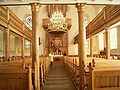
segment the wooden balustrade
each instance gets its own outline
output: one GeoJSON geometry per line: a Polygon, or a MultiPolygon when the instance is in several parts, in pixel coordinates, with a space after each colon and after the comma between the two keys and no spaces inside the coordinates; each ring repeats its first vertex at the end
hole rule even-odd
{"type": "Polygon", "coordinates": [[[100,32],[101,30],[102,32],[105,28],[110,26],[120,21],[120,5],[106,5],[108,6],[104,7],[102,11],[88,24],[86,28],[86,32],[88,36],[86,37],[88,38],[91,36],[89,35],[94,35],[100,32]]]}
{"type": "MultiPolygon", "coordinates": [[[[105,27],[104,14],[104,9],[91,21],[90,25],[91,24],[90,34],[91,32],[92,34],[93,35],[94,35],[101,31],[102,29],[103,31],[105,27]]],[[[89,29],[88,27],[87,29],[89,29]]]]}
{"type": "Polygon", "coordinates": [[[25,33],[27,39],[27,36],[30,41],[32,36],[32,32],[25,24],[24,26],[24,35],[25,33]]]}
{"type": "MultiPolygon", "coordinates": [[[[85,90],[119,90],[120,88],[120,80],[119,82],[120,75],[119,61],[120,62],[119,60],[113,61],[115,60],[107,61],[104,59],[102,61],[102,57],[101,59],[97,58],[93,59],[87,58],[88,59],[88,63],[89,63],[88,67],[85,68],[84,77],[84,86],[85,90]]],[[[68,74],[78,89],[79,81],[79,67],[77,63],[78,63],[77,61],[77,57],[65,57],[63,58],[66,69],[68,73],[68,74]]]]}
{"type": "MultiPolygon", "coordinates": [[[[88,24],[86,28],[86,37],[89,38],[92,34],[92,36],[104,30],[105,30],[105,28],[110,26],[120,21],[120,5],[106,5],[108,6],[104,7],[102,11],[88,24]]],[[[75,44],[78,43],[77,38],[78,40],[78,36],[77,34],[74,38],[74,42],[75,44]]]]}
{"type": "Polygon", "coordinates": [[[120,21],[120,5],[113,6],[111,5],[107,5],[105,8],[105,24],[106,22],[107,26],[110,26],[120,21]]]}
{"type": "Polygon", "coordinates": [[[69,59],[71,58],[68,59],[67,57],[63,57],[64,62],[65,66],[66,69],[68,74],[77,88],[78,88],[79,82],[79,68],[78,68],[76,59],[69,59]]]}
{"type": "Polygon", "coordinates": [[[0,6],[0,24],[5,27],[10,29],[12,31],[22,36],[24,35],[27,39],[31,40],[32,36],[32,33],[30,29],[16,16],[8,7],[4,6],[0,6]]]}
{"type": "Polygon", "coordinates": [[[0,24],[7,27],[8,20],[7,17],[7,9],[8,11],[7,7],[3,6],[0,6],[0,24]]]}
{"type": "Polygon", "coordinates": [[[23,32],[23,23],[10,9],[9,14],[9,21],[10,27],[14,29],[20,31],[18,32],[23,32]]]}
{"type": "Polygon", "coordinates": [[[41,85],[45,85],[43,84],[45,83],[48,71],[49,70],[51,61],[50,62],[50,57],[40,57],[40,61],[41,69],[40,67],[41,73],[41,77],[42,81],[41,79],[41,85]]]}

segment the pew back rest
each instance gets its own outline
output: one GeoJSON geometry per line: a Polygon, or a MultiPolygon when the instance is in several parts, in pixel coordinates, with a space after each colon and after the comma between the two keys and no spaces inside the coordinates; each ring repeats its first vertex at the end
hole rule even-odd
{"type": "Polygon", "coordinates": [[[93,85],[93,89],[91,90],[120,90],[120,70],[108,70],[106,71],[93,71],[93,76],[92,80],[93,82],[92,81],[93,85]]]}
{"type": "Polygon", "coordinates": [[[0,90],[28,90],[28,75],[27,71],[22,69],[23,70],[11,69],[2,69],[4,70],[0,69],[0,90]]]}

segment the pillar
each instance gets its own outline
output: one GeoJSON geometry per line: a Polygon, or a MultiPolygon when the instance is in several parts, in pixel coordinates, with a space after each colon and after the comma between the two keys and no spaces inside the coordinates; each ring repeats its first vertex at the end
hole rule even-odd
{"type": "Polygon", "coordinates": [[[66,39],[66,46],[65,44],[66,48],[66,55],[69,56],[69,53],[68,50],[69,52],[68,47],[68,42],[69,44],[68,40],[69,36],[68,38],[68,32],[65,33],[66,39]]]}
{"type": "Polygon", "coordinates": [[[49,32],[46,31],[46,45],[45,52],[45,56],[49,56],[49,40],[50,36],[49,38],[49,32]]]}
{"type": "Polygon", "coordinates": [[[32,57],[32,41],[30,41],[30,57],[32,57]]]}
{"type": "Polygon", "coordinates": [[[79,4],[76,4],[76,6],[78,14],[78,22],[79,26],[78,24],[79,28],[79,32],[78,37],[79,37],[78,40],[78,48],[79,62],[79,76],[80,74],[79,83],[79,90],[84,90],[84,64],[86,67],[86,63],[85,59],[86,61],[85,47],[85,41],[86,43],[85,36],[85,29],[84,24],[85,10],[85,5],[81,3],[77,3],[79,4]]]}
{"type": "Polygon", "coordinates": [[[90,57],[93,57],[93,36],[90,36],[90,57]]]}
{"type": "Polygon", "coordinates": [[[39,14],[40,4],[38,3],[33,3],[31,4],[32,10],[32,67],[34,71],[34,89],[36,90],[40,90],[40,79],[39,76],[40,78],[39,71],[39,28],[40,22],[39,24],[40,19],[39,18],[39,14]]]}
{"type": "Polygon", "coordinates": [[[7,21],[8,19],[7,28],[5,30],[4,35],[4,39],[5,43],[4,41],[5,47],[5,60],[8,61],[10,60],[9,56],[10,58],[10,35],[9,22],[9,8],[7,8],[7,21]]]}
{"type": "Polygon", "coordinates": [[[106,42],[106,50],[105,48],[106,59],[110,59],[110,33],[108,29],[105,30],[106,42]]]}
{"type": "Polygon", "coordinates": [[[4,33],[5,37],[4,40],[5,38],[5,60],[8,61],[10,60],[9,56],[10,58],[10,29],[6,28],[8,29],[5,29],[5,35],[4,33]]]}
{"type": "Polygon", "coordinates": [[[21,42],[22,46],[22,58],[24,58],[24,53],[25,43],[25,39],[23,35],[22,40],[22,44],[21,42]]]}

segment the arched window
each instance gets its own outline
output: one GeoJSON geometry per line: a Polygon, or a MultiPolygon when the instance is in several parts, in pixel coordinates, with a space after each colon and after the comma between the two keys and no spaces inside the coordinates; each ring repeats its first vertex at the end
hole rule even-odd
{"type": "Polygon", "coordinates": [[[29,15],[25,18],[25,22],[26,26],[32,30],[32,17],[33,16],[29,15]]]}
{"type": "Polygon", "coordinates": [[[111,28],[110,31],[110,49],[117,49],[117,28],[111,28]]]}
{"type": "Polygon", "coordinates": [[[30,41],[29,40],[25,40],[25,48],[30,48],[30,41]]]}

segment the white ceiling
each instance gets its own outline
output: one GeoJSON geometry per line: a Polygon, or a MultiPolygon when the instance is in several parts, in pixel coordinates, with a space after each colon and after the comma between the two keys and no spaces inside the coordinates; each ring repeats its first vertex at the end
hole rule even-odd
{"type": "Polygon", "coordinates": [[[4,4],[7,3],[29,3],[34,2],[47,3],[54,3],[52,2],[57,3],[62,3],[60,2],[65,3],[76,3],[77,2],[82,3],[80,2],[87,3],[100,4],[120,4],[120,0],[0,0],[1,5],[3,2],[4,4]]]}

